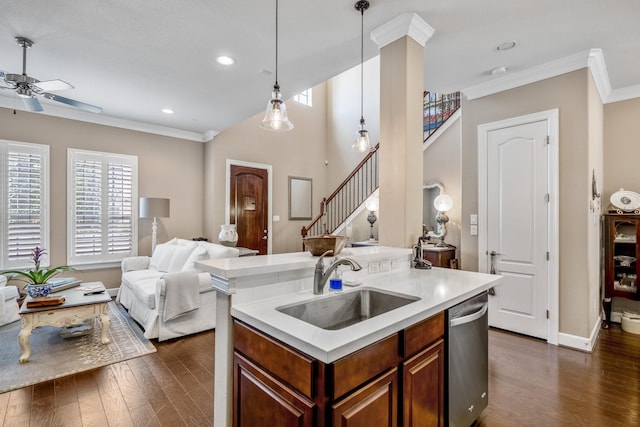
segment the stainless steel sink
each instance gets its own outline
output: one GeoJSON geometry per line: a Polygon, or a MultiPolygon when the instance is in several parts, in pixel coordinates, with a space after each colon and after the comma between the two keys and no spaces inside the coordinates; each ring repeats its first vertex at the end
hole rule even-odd
{"type": "Polygon", "coordinates": [[[421,298],[408,295],[369,288],[362,288],[355,291],[346,292],[323,298],[277,307],[278,311],[323,329],[332,330],[338,330],[393,310],[419,300],[421,298]]]}

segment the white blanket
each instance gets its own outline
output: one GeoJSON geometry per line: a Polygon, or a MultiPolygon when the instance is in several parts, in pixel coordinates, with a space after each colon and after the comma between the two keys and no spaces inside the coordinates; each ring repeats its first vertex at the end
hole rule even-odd
{"type": "Polygon", "coordinates": [[[188,271],[176,273],[167,273],[162,276],[165,282],[165,295],[166,297],[163,315],[163,320],[168,321],[195,310],[197,310],[200,306],[199,279],[196,271],[188,271]]]}

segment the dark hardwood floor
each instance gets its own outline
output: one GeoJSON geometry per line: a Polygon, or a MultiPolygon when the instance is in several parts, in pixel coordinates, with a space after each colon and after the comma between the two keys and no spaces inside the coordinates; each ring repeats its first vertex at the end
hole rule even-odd
{"type": "MultiPolygon", "coordinates": [[[[541,341],[495,330],[490,330],[490,394],[489,405],[478,421],[479,426],[640,426],[640,336],[622,332],[615,324],[611,329],[601,331],[599,342],[593,354],[548,345],[541,341]]],[[[210,332],[156,344],[158,352],[153,354],[75,375],[0,394],[0,426],[189,426],[212,425],[213,411],[214,332],[210,332]]]]}

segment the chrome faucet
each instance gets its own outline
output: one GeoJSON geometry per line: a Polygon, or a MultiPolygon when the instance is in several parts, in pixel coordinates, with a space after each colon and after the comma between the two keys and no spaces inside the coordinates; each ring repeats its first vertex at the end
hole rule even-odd
{"type": "Polygon", "coordinates": [[[335,259],[329,266],[325,272],[324,269],[324,263],[323,258],[334,251],[332,250],[328,250],[320,256],[315,268],[314,279],[314,289],[313,291],[315,295],[319,295],[323,294],[324,288],[328,279],[333,271],[340,265],[349,265],[353,271],[359,271],[363,267],[354,260],[350,258],[343,258],[335,259]]]}

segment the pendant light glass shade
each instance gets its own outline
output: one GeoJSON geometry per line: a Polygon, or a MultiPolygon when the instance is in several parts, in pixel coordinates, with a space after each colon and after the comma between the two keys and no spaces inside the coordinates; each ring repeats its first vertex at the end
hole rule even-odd
{"type": "Polygon", "coordinates": [[[367,152],[371,150],[371,145],[369,139],[368,132],[366,129],[364,118],[361,118],[360,127],[356,134],[356,140],[352,148],[361,152],[367,152]]]}
{"type": "Polygon", "coordinates": [[[259,126],[264,129],[275,131],[287,131],[293,129],[294,125],[289,120],[287,114],[286,107],[282,98],[278,81],[278,0],[276,0],[276,18],[275,23],[276,35],[275,39],[276,43],[275,54],[275,82],[271,98],[267,104],[265,115],[259,126]]]}
{"type": "Polygon", "coordinates": [[[259,126],[264,129],[275,131],[286,131],[294,128],[294,126],[288,119],[285,103],[282,101],[279,86],[276,84],[272,93],[272,98],[268,101],[264,118],[263,119],[259,126]]]}
{"type": "Polygon", "coordinates": [[[363,57],[364,31],[363,27],[364,11],[368,9],[370,4],[369,1],[364,0],[360,0],[355,3],[355,9],[361,13],[361,87],[361,114],[360,125],[356,135],[356,140],[352,148],[357,150],[360,152],[366,152],[372,150],[368,134],[365,124],[365,120],[363,116],[363,57]]]}

